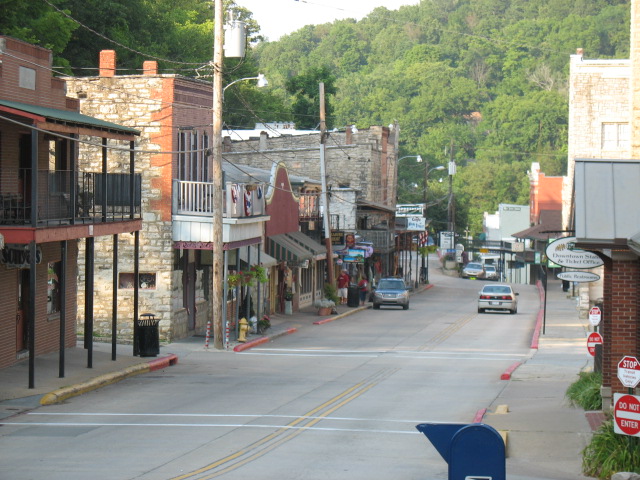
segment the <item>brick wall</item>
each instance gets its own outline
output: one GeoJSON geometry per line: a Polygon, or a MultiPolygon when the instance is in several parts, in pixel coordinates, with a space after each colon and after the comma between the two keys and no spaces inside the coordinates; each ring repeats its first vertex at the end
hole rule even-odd
{"type": "Polygon", "coordinates": [[[640,290],[640,261],[631,254],[614,254],[614,259],[605,261],[603,317],[600,330],[608,347],[603,349],[603,405],[606,410],[611,408],[609,404],[613,393],[627,393],[627,388],[622,385],[617,377],[617,364],[626,355],[636,356],[640,354],[640,325],[637,320],[640,314],[639,294],[640,290]]]}

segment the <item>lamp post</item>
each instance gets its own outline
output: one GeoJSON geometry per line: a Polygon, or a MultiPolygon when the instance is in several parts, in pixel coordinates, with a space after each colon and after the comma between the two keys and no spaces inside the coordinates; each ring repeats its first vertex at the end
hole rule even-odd
{"type": "MultiPolygon", "coordinates": [[[[425,227],[426,229],[427,209],[428,205],[427,201],[428,181],[428,177],[431,172],[436,171],[441,171],[446,169],[446,166],[440,165],[430,168],[427,162],[425,163],[424,193],[423,191],[424,207],[425,227]]],[[[423,255],[422,258],[421,272],[424,272],[424,283],[428,283],[428,251],[427,255],[423,255]],[[426,256],[426,262],[424,261],[426,256]]],[[[422,157],[418,157],[418,162],[422,161],[422,157]]]]}
{"type": "Polygon", "coordinates": [[[268,82],[264,75],[265,74],[259,74],[255,77],[248,77],[237,79],[233,81],[227,85],[222,89],[222,98],[224,101],[224,92],[231,86],[241,81],[252,80],[257,80],[257,86],[260,88],[267,86],[268,82]]]}

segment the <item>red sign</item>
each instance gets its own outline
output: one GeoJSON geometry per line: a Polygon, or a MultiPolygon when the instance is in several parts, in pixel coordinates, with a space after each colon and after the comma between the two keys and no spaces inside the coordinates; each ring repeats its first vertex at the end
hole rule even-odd
{"type": "Polygon", "coordinates": [[[633,436],[640,436],[640,397],[631,395],[615,393],[614,396],[614,430],[616,433],[633,436]]]}
{"type": "Polygon", "coordinates": [[[601,311],[599,307],[595,306],[590,309],[589,314],[589,319],[591,324],[595,326],[596,326],[600,323],[601,319],[601,311]]]}
{"type": "Polygon", "coordinates": [[[596,332],[592,332],[588,337],[587,341],[587,345],[589,353],[593,356],[595,356],[595,351],[596,345],[600,344],[600,346],[603,342],[603,338],[600,334],[596,332]]]}
{"type": "Polygon", "coordinates": [[[634,388],[640,383],[640,363],[635,357],[629,356],[625,356],[618,364],[617,376],[621,382],[625,387],[634,388]]]}

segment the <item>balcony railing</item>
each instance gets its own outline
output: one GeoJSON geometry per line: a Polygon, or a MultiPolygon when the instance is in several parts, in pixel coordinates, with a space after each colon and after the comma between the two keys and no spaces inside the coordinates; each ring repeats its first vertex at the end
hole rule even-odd
{"type": "Polygon", "coordinates": [[[378,230],[358,230],[358,234],[361,235],[363,240],[367,242],[371,242],[375,250],[387,250],[395,247],[394,238],[394,231],[378,230]]]}
{"type": "MultiPolygon", "coordinates": [[[[213,200],[213,183],[209,182],[186,181],[174,179],[173,183],[172,210],[174,214],[179,215],[212,217],[214,209],[213,200]]],[[[223,191],[223,216],[237,218],[265,215],[265,184],[248,184],[227,182],[226,187],[223,191]]]]}
{"type": "MultiPolygon", "coordinates": [[[[75,179],[72,171],[59,171],[39,170],[37,182],[37,199],[36,226],[63,225],[81,223],[93,223],[121,221],[141,217],[141,174],[132,175],[115,173],[75,172],[75,179]]],[[[32,209],[31,183],[31,169],[1,169],[0,174],[0,225],[30,225],[32,209]]]]}

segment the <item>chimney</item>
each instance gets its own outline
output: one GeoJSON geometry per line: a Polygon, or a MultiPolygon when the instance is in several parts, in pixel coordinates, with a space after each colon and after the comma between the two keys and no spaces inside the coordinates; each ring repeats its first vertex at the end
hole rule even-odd
{"type": "Polygon", "coordinates": [[[103,50],[100,52],[99,69],[99,75],[102,77],[111,77],[115,76],[116,68],[116,52],[113,50],[103,50]]]}
{"type": "Polygon", "coordinates": [[[158,68],[157,61],[144,61],[143,64],[143,74],[152,76],[153,75],[157,75],[158,71],[157,72],[158,68]]]}

